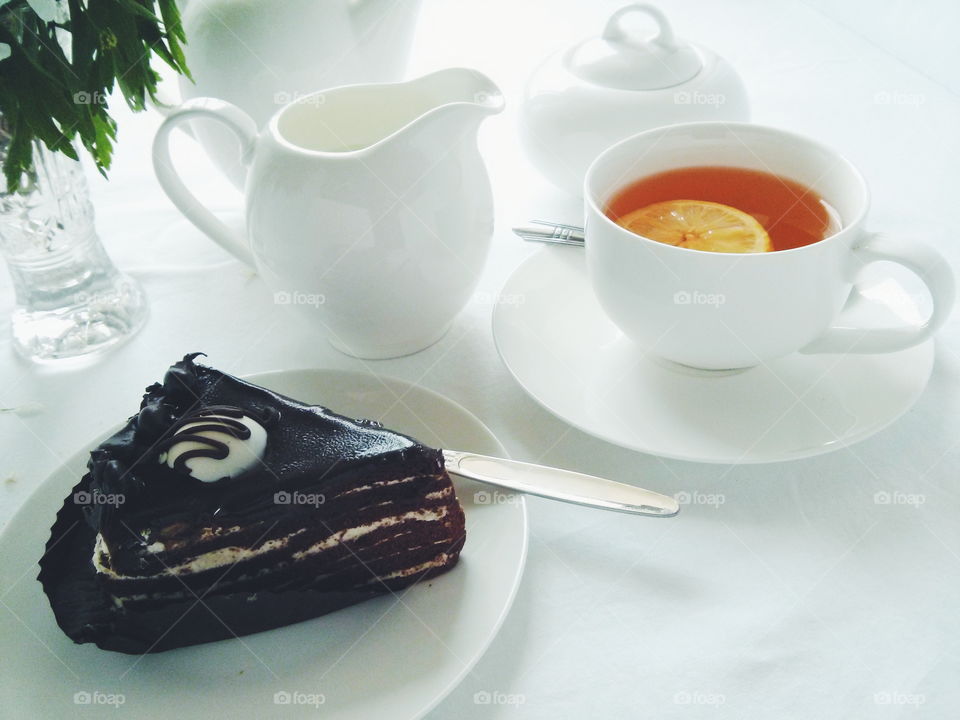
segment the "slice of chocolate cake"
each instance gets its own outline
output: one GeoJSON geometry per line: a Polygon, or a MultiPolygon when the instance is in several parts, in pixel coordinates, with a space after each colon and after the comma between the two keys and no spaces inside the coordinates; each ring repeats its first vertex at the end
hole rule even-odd
{"type": "Polygon", "coordinates": [[[61,629],[76,642],[128,653],[153,652],[252,633],[311,618],[444,572],[456,563],[465,538],[464,517],[439,451],[368,420],[351,420],[317,406],[306,405],[194,362],[196,353],[170,367],[162,383],[148,387],[138,414],[90,454],[89,470],[64,503],[53,526],[39,576],[61,629]]]}

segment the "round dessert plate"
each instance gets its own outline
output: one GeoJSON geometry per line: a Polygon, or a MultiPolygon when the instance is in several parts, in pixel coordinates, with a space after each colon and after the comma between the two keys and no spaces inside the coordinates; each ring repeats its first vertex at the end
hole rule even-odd
{"type": "MultiPolygon", "coordinates": [[[[459,564],[447,573],[396,593],[385,595],[309,621],[245,637],[149,655],[133,656],[103,651],[91,645],[74,645],[59,629],[35,575],[56,510],[84,470],[89,451],[99,440],[77,453],[39,487],[0,535],[0,646],[7,655],[0,668],[0,704],[4,718],[62,718],[119,709],[118,717],[155,718],[312,718],[361,720],[367,718],[418,718],[430,710],[469,672],[493,639],[511,605],[522,574],[527,548],[526,507],[521,496],[494,495],[482,486],[455,478],[457,492],[467,516],[467,540],[459,564]]],[[[477,418],[447,398],[399,380],[345,371],[305,370],[253,375],[249,380],[302,401],[324,405],[347,416],[372,418],[434,446],[503,456],[504,448],[477,418]]]]}
{"type": "MultiPolygon", "coordinates": [[[[586,433],[631,449],[670,458],[724,464],[773,462],[814,456],[859,442],[886,427],[913,405],[928,382],[933,364],[933,341],[896,353],[872,355],[804,355],[797,353],[748,370],[716,372],[694,370],[646,355],[620,332],[602,310],[590,287],[582,248],[545,247],[526,260],[506,282],[494,311],[493,334],[501,357],[519,384],[550,412],[586,433]]],[[[920,311],[913,296],[895,279],[859,287],[869,300],[851,309],[864,325],[884,326],[916,322],[920,311]]]]}

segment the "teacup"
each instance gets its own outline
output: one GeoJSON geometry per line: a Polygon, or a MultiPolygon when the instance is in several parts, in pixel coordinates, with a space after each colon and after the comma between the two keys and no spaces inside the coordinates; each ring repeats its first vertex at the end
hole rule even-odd
{"type": "Polygon", "coordinates": [[[847,159],[821,144],[792,132],[748,123],[700,122],[653,129],[633,136],[607,149],[592,163],[585,180],[586,251],[589,276],[598,301],[616,325],[647,352],[683,365],[710,370],[746,368],[792,353],[881,353],[901,350],[924,342],[944,323],[954,303],[954,276],[946,260],[935,249],[917,242],[874,233],[865,229],[870,196],[863,176],[847,159]],[[715,165],[759,170],[795,180],[814,191],[839,213],[842,227],[837,232],[813,244],[788,250],[742,254],[701,251],[665,244],[638,235],[615,223],[605,212],[606,205],[617,192],[635,180],[675,168],[715,165]],[[865,264],[888,260],[911,269],[928,286],[934,310],[923,325],[880,328],[862,328],[845,318],[844,306],[857,298],[854,280],[865,264]]]}

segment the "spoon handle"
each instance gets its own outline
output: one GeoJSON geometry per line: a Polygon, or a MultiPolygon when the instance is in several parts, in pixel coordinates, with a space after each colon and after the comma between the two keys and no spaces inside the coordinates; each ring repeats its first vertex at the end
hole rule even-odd
{"type": "Polygon", "coordinates": [[[583,247],[584,243],[584,228],[577,226],[534,220],[528,224],[517,226],[513,228],[514,233],[525,240],[583,247]]]}
{"type": "Polygon", "coordinates": [[[443,450],[445,465],[448,472],[477,481],[519,492],[595,508],[648,516],[671,517],[679,512],[677,499],[631,485],[562,469],[464,452],[443,450]]]}

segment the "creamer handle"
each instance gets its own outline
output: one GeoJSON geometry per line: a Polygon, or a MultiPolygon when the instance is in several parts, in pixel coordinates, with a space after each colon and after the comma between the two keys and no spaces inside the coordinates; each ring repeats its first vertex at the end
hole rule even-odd
{"type": "Polygon", "coordinates": [[[152,157],[155,174],[162,188],[173,203],[187,219],[221,246],[250,267],[256,267],[244,234],[234,231],[202,204],[186,186],[173,165],[169,145],[170,134],[179,125],[195,118],[211,118],[223,123],[236,134],[240,142],[240,156],[237,160],[247,166],[252,161],[257,140],[258,132],[255,122],[245,113],[233,104],[215,98],[197,98],[188,101],[170,113],[161,125],[153,142],[152,157]]]}

